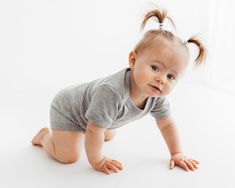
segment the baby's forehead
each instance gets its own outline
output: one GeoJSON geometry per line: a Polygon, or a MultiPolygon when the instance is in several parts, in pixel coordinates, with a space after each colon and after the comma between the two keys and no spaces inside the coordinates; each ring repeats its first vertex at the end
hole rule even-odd
{"type": "Polygon", "coordinates": [[[152,45],[155,46],[162,46],[171,48],[173,47],[179,49],[186,47],[183,44],[182,40],[180,38],[176,37],[175,37],[171,39],[166,38],[162,36],[157,36],[157,38],[156,36],[152,42],[152,45]]]}
{"type": "Polygon", "coordinates": [[[154,41],[149,49],[149,53],[148,53],[151,60],[154,61],[158,62],[164,65],[168,68],[173,69],[178,72],[178,68],[180,70],[188,64],[189,60],[189,55],[188,51],[182,44],[177,41],[171,41],[167,39],[161,39],[154,41]]]}
{"type": "Polygon", "coordinates": [[[188,56],[188,50],[186,46],[179,41],[173,40],[165,39],[161,37],[154,40],[147,46],[146,47],[144,50],[146,52],[150,55],[154,56],[165,55],[170,55],[174,54],[176,56],[188,56]]]}
{"type": "Polygon", "coordinates": [[[160,48],[168,49],[169,51],[173,51],[171,52],[176,54],[175,55],[183,57],[181,56],[183,56],[187,58],[189,55],[189,51],[187,47],[182,41],[181,39],[177,38],[176,38],[172,40],[170,40],[162,37],[158,39],[157,39],[153,42],[153,46],[154,46],[159,49],[160,48]]]}

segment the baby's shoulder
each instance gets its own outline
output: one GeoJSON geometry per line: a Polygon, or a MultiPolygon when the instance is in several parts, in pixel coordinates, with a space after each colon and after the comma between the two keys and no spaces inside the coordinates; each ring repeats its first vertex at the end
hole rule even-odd
{"type": "Polygon", "coordinates": [[[96,92],[95,91],[96,95],[103,96],[101,97],[108,98],[108,96],[113,96],[113,98],[120,100],[122,100],[122,92],[118,89],[120,88],[118,88],[106,83],[104,83],[100,84],[98,87],[97,85],[96,92]]]}
{"type": "Polygon", "coordinates": [[[118,72],[118,73],[105,78],[102,81],[99,85],[100,88],[105,90],[106,92],[110,92],[118,94],[121,98],[125,98],[128,92],[128,89],[125,82],[125,78],[122,72],[118,72]]]}

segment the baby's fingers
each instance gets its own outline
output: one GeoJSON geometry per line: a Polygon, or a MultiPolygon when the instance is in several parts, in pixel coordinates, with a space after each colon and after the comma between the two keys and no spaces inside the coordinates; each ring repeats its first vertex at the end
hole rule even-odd
{"type": "Polygon", "coordinates": [[[116,172],[115,173],[119,171],[119,170],[116,166],[111,163],[107,163],[109,164],[106,164],[106,168],[107,166],[108,170],[112,171],[116,172]]]}
{"type": "Polygon", "coordinates": [[[198,164],[200,163],[196,160],[192,159],[191,160],[197,164],[198,164]]]}
{"type": "Polygon", "coordinates": [[[106,165],[105,165],[102,170],[105,174],[110,175],[110,172],[106,165]]]}
{"type": "Polygon", "coordinates": [[[184,161],[186,164],[190,169],[190,170],[194,171],[196,169],[192,163],[190,162],[192,161],[186,160],[184,161]]]}
{"type": "Polygon", "coordinates": [[[189,169],[185,162],[183,161],[178,161],[177,164],[179,166],[184,169],[184,170],[189,171],[189,169]]]}
{"type": "Polygon", "coordinates": [[[172,169],[174,168],[175,164],[174,160],[170,160],[169,168],[172,169]]]}
{"type": "Polygon", "coordinates": [[[123,167],[121,163],[115,160],[111,160],[111,164],[115,165],[119,170],[123,170],[123,167]]]}
{"type": "Polygon", "coordinates": [[[197,170],[198,166],[198,162],[197,164],[194,160],[190,159],[187,159],[193,164],[194,168],[196,168],[197,170]]]}

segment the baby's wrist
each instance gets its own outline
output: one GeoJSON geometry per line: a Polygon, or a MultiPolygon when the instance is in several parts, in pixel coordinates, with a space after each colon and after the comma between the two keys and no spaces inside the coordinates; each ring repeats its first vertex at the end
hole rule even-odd
{"type": "Polygon", "coordinates": [[[183,151],[179,151],[171,153],[171,156],[178,154],[181,154],[182,152],[183,151]]]}

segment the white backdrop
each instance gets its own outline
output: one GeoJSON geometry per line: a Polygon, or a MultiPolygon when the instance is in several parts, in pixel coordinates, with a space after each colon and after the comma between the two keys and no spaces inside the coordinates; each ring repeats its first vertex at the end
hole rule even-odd
{"type": "MultiPolygon", "coordinates": [[[[127,65],[127,58],[130,51],[142,35],[139,28],[143,15],[146,11],[153,7],[152,2],[141,0],[128,0],[112,1],[108,0],[94,1],[89,0],[85,1],[78,1],[74,0],[66,1],[62,0],[38,1],[26,0],[22,1],[12,0],[6,1],[0,0],[0,61],[1,65],[0,74],[0,83],[5,92],[0,95],[7,96],[11,95],[14,98],[16,92],[35,91],[28,96],[43,92],[52,92],[66,85],[77,82],[91,80],[101,76],[107,75],[127,65]]],[[[235,66],[233,62],[233,50],[235,27],[233,19],[235,13],[231,10],[234,5],[232,0],[225,1],[219,0],[210,0],[206,1],[200,0],[194,1],[180,0],[176,1],[170,0],[162,1],[151,1],[161,7],[166,8],[175,21],[177,28],[178,34],[181,38],[186,39],[194,34],[198,34],[206,43],[208,50],[208,57],[206,65],[194,71],[191,76],[186,76],[186,79],[193,79],[232,91],[234,91],[235,80],[233,74],[233,70],[235,66]]]]}
{"type": "Polygon", "coordinates": [[[235,67],[234,58],[234,53],[235,35],[234,37],[235,29],[235,21],[234,23],[235,14],[234,10],[235,2],[231,0],[226,1],[220,0],[208,0],[207,21],[207,25],[208,25],[207,29],[209,54],[206,72],[207,72],[206,81],[215,87],[222,89],[231,93],[231,91],[235,97],[235,84],[234,71],[235,67]]]}
{"type": "MultiPolygon", "coordinates": [[[[96,78],[108,75],[128,65],[127,58],[130,51],[143,34],[139,29],[144,13],[153,7],[152,2],[141,0],[127,0],[112,1],[108,0],[94,1],[88,0],[84,1],[68,0],[45,0],[39,1],[33,0],[12,0],[6,1],[0,0],[0,59],[1,67],[0,71],[1,97],[0,106],[9,106],[9,101],[4,98],[9,98],[14,105],[18,104],[23,105],[25,100],[31,100],[39,107],[49,102],[54,94],[61,88],[70,84],[92,80],[96,78]]],[[[208,26],[206,17],[207,7],[203,0],[192,1],[182,0],[175,1],[171,0],[166,0],[162,1],[152,1],[161,7],[166,8],[175,21],[178,30],[178,35],[186,39],[190,36],[196,33],[201,33],[201,37],[207,42],[207,32],[208,26]]],[[[189,76],[190,80],[194,76],[189,76]]]]}

